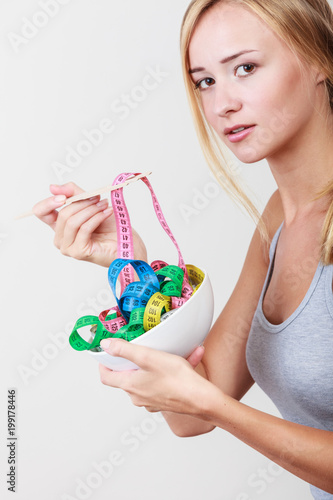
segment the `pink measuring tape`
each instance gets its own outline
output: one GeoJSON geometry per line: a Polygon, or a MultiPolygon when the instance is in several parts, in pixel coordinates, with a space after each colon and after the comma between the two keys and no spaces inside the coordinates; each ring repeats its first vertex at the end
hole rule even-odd
{"type": "MultiPolygon", "coordinates": [[[[204,278],[203,272],[197,267],[185,264],[179,247],[167,223],[152,187],[146,176],[140,178],[150,190],[156,215],[161,225],[176,247],[178,254],[178,266],[168,265],[160,260],[154,261],[150,266],[143,261],[134,259],[133,237],[129,214],[125,203],[122,187],[111,191],[111,200],[116,222],[117,234],[117,252],[118,258],[111,263],[108,273],[109,283],[118,305],[100,313],[99,316],[84,316],[77,321],[69,339],[71,346],[77,350],[101,350],[99,343],[103,338],[116,337],[130,341],[154,327],[169,316],[174,309],[181,307],[193,294],[200,286],[204,278]],[[89,343],[81,337],[78,330],[85,326],[93,326],[92,331],[93,337],[89,343]],[[116,285],[118,278],[120,282],[120,298],[116,294],[116,285]],[[137,274],[140,281],[134,281],[134,270],[137,274]]],[[[113,185],[115,186],[138,174],[128,173],[122,173],[115,178],[113,185]]]]}

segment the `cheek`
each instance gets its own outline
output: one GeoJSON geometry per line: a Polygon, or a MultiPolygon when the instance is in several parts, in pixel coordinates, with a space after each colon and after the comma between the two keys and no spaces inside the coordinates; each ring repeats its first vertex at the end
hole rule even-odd
{"type": "MultiPolygon", "coordinates": [[[[292,113],[302,113],[306,107],[304,104],[305,100],[310,102],[312,98],[309,94],[309,87],[300,73],[299,69],[291,65],[286,65],[282,74],[280,71],[279,79],[275,78],[268,82],[266,82],[266,90],[263,88],[259,90],[266,107],[274,112],[278,112],[283,109],[287,110],[292,113]]],[[[274,71],[275,75],[279,74],[279,71],[274,71]]]]}
{"type": "Polygon", "coordinates": [[[206,95],[201,96],[201,104],[204,115],[207,121],[214,127],[214,123],[216,123],[216,115],[213,111],[213,104],[211,96],[206,94],[206,95]]]}
{"type": "Polygon", "coordinates": [[[200,98],[202,110],[208,122],[213,126],[220,122],[224,107],[227,103],[227,98],[224,93],[224,87],[219,88],[217,84],[215,84],[210,87],[200,92],[200,98]]]}
{"type": "Polygon", "coordinates": [[[308,114],[307,108],[304,104],[305,93],[300,81],[293,75],[286,75],[278,82],[275,80],[270,82],[266,81],[264,85],[258,85],[255,94],[255,98],[253,92],[251,99],[249,98],[248,103],[254,119],[260,125],[260,129],[265,131],[267,136],[272,135],[277,139],[276,134],[290,133],[290,128],[296,127],[307,118],[308,114]]]}

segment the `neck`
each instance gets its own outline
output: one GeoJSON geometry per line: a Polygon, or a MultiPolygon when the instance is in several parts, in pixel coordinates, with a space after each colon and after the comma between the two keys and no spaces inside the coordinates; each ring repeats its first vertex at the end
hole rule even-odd
{"type": "Polygon", "coordinates": [[[285,224],[288,226],[312,213],[322,213],[328,210],[329,200],[327,196],[314,200],[320,191],[333,181],[333,119],[331,114],[328,119],[321,113],[316,113],[305,129],[290,141],[290,145],[268,158],[267,160],[280,192],[283,206],[285,224]]]}

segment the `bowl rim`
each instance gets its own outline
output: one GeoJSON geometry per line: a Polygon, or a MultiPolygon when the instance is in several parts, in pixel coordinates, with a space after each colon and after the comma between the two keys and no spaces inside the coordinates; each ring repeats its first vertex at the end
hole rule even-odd
{"type": "MultiPolygon", "coordinates": [[[[160,323],[154,327],[138,337],[130,341],[129,342],[133,344],[138,344],[139,346],[142,342],[142,340],[148,339],[150,335],[155,334],[156,330],[164,323],[160,323]]],[[[199,295],[200,294],[200,290],[204,283],[208,281],[209,281],[209,277],[205,269],[199,268],[202,273],[204,274],[204,278],[201,284],[201,285],[197,291],[194,295],[195,296],[199,295]]],[[[95,352],[91,350],[86,350],[89,354],[94,356],[99,357],[103,356],[108,353],[104,351],[99,352],[95,352]]],[[[174,309],[175,313],[171,316],[174,317],[179,313],[180,309],[181,310],[190,302],[193,295],[192,295],[189,300],[184,303],[181,307],[174,309]]]]}

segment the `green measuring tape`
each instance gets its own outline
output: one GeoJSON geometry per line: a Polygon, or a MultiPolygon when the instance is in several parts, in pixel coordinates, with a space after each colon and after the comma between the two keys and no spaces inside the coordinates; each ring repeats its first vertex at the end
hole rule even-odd
{"type": "MultiPolygon", "coordinates": [[[[134,252],[131,226],[129,216],[122,193],[122,189],[111,191],[111,197],[117,228],[118,256],[123,257],[114,260],[110,266],[108,272],[109,283],[118,305],[109,310],[101,312],[99,316],[87,315],[78,319],[69,338],[70,345],[76,350],[81,351],[86,350],[101,351],[100,340],[107,338],[120,338],[131,341],[158,325],[161,321],[161,317],[166,319],[174,310],[182,306],[198,289],[204,278],[203,272],[195,266],[185,265],[178,246],[165,220],[155,194],[148,180],[145,176],[142,180],[150,189],[156,214],[163,228],[174,242],[179,254],[179,266],[169,265],[159,260],[155,261],[149,266],[146,262],[133,259],[134,252]],[[86,340],[80,335],[79,330],[90,326],[90,340],[86,340]],[[119,299],[116,294],[116,285],[119,278],[121,285],[121,294],[119,299]],[[139,281],[134,281],[134,270],[137,274],[139,281]]],[[[114,184],[121,183],[134,174],[121,174],[115,179],[114,184]]]]}

